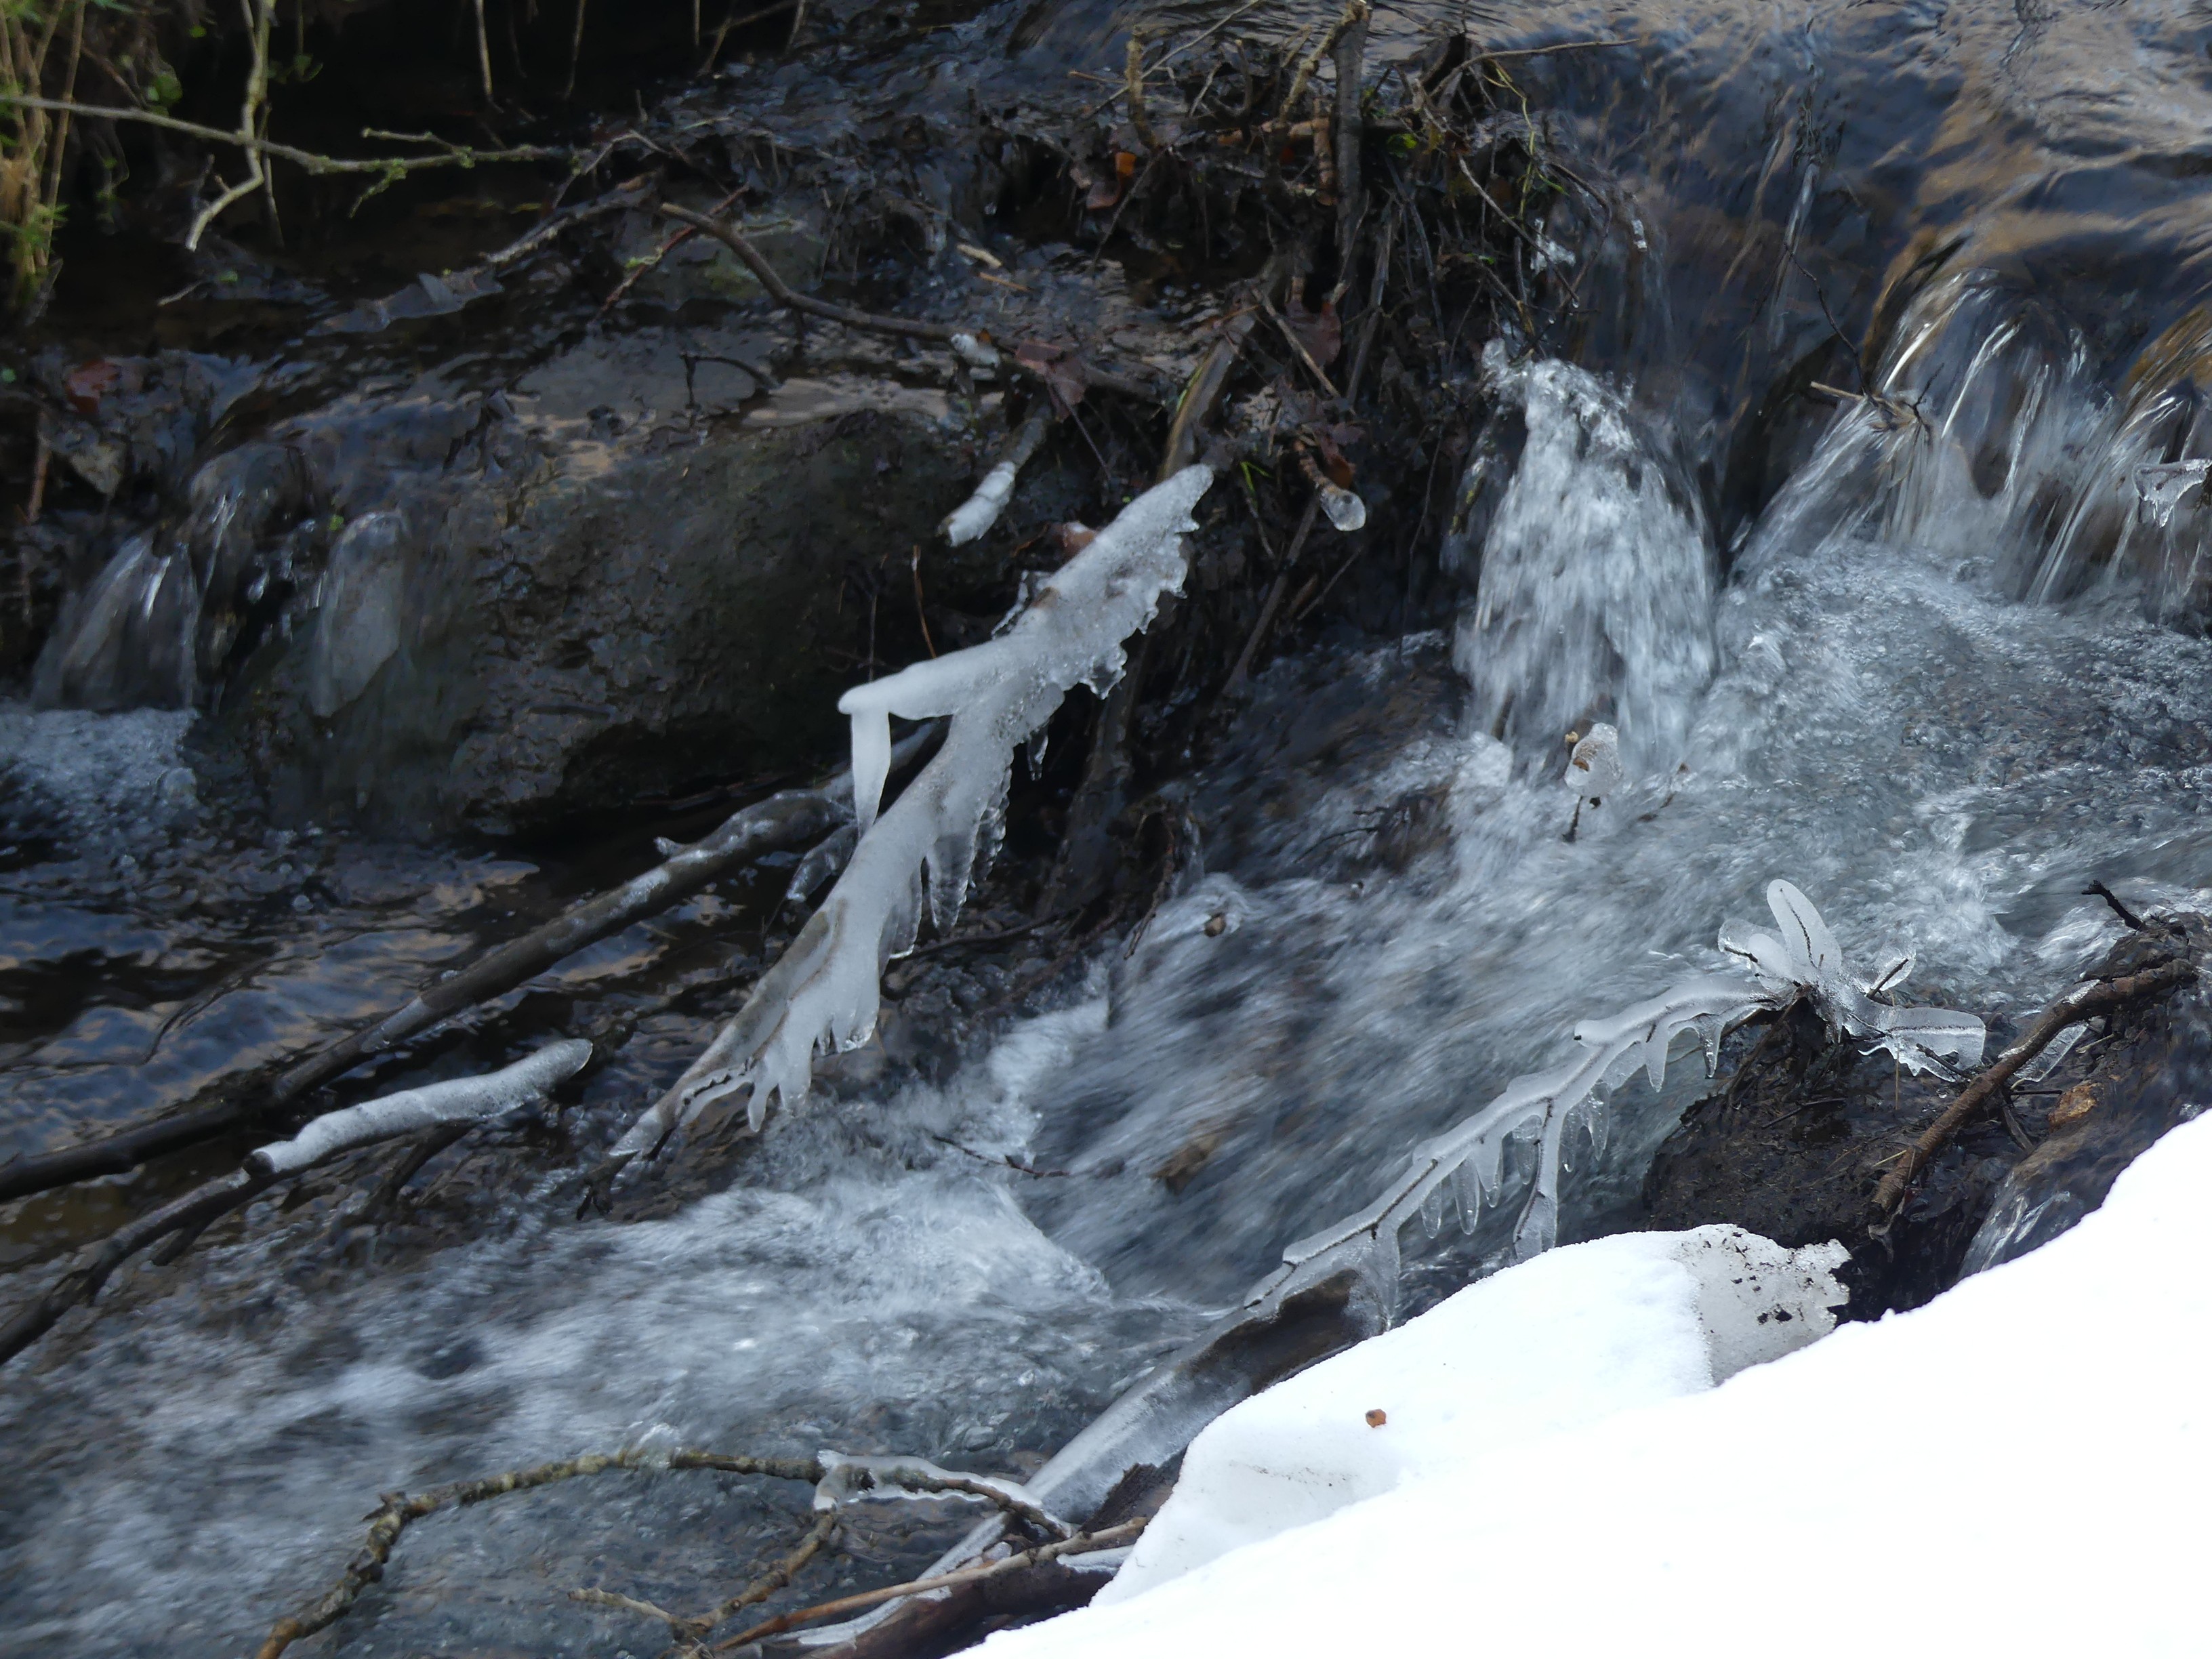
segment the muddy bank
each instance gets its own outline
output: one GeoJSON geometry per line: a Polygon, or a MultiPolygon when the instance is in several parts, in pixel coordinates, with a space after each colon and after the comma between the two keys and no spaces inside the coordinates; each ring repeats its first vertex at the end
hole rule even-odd
{"type": "MultiPolygon", "coordinates": [[[[1921,1305],[1962,1277],[2010,1259],[2057,1235],[2100,1205],[2118,1172],[2167,1130],[2198,1114],[2212,1050],[2205,991],[2199,982],[2074,1028],[2046,1066],[2030,1062],[2019,1084],[1939,1152],[1893,1214],[1874,1201],[1883,1174],[1960,1091],[1957,1082],[1907,1074],[1890,1058],[1835,1041],[1805,1006],[1741,1033],[1712,1092],[1692,1105],[1660,1148],[1643,1185],[1644,1224],[1667,1231],[1728,1220],[1794,1246],[1836,1239],[1852,1253],[1838,1276],[1852,1294],[1846,1318],[1864,1319],[1921,1305]]],[[[2201,962],[2211,933],[2201,915],[2159,915],[2111,947],[2087,977],[2108,981],[2179,961],[2201,962]]],[[[1992,1055],[2033,1024],[2031,1014],[1991,1023],[1992,1055]]]]}

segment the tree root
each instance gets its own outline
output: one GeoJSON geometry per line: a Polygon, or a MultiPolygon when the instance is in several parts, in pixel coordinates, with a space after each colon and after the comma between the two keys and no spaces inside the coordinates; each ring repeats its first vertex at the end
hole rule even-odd
{"type": "Polygon", "coordinates": [[[778,1616],[755,1626],[715,1645],[714,1652],[726,1652],[805,1624],[864,1609],[885,1602],[981,1581],[1029,1566],[1044,1564],[1065,1556],[1097,1552],[1132,1541],[1144,1531],[1151,1517],[1139,1517],[1092,1533],[1079,1533],[1063,1540],[1036,1547],[994,1561],[872,1591],[861,1592],[778,1616]]]}
{"type": "Polygon", "coordinates": [[[1969,1120],[2002,1097],[2008,1081],[2067,1026],[2162,994],[2196,979],[2197,969],[2194,962],[2176,959],[2116,980],[2087,981],[2055,1001],[2021,1039],[2005,1050],[1987,1069],[1977,1076],[1883,1176],[1873,1200],[1875,1209],[1886,1214],[1897,1210],[1917,1176],[1969,1120]]]}
{"type": "MultiPolygon", "coordinates": [[[[365,1544],[327,1589],[301,1610],[278,1620],[258,1651],[257,1659],[277,1659],[292,1644],[327,1627],[349,1611],[367,1587],[380,1580],[400,1536],[414,1522],[441,1510],[468,1507],[494,1498],[611,1471],[702,1470],[808,1482],[815,1486],[813,1525],[797,1547],[759,1579],[702,1616],[686,1618],[638,1599],[597,1588],[573,1590],[571,1600],[656,1618],[668,1625],[680,1647],[696,1653],[714,1626],[785,1589],[827,1544],[842,1517],[842,1505],[882,1488],[977,1498],[994,1504],[1012,1521],[1047,1530],[1053,1537],[1038,1547],[986,1566],[842,1599],[769,1621],[777,1629],[866,1605],[1124,1541],[1142,1528],[1142,1521],[1086,1536],[1051,1516],[1010,1482],[945,1470],[918,1459],[825,1456],[781,1460],[695,1450],[667,1452],[640,1448],[611,1454],[592,1454],[441,1486],[414,1496],[388,1493],[371,1515],[365,1544]]],[[[758,1638],[765,1629],[757,1627],[722,1649],[758,1638]]]]}

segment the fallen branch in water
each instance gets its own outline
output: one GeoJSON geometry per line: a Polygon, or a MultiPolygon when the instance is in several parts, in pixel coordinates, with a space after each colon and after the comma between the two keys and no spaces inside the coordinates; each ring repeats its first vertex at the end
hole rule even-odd
{"type": "Polygon", "coordinates": [[[2183,960],[2170,961],[2122,978],[2084,982],[2054,1002],[2022,1038],[2002,1052],[1987,1069],[1975,1077],[1949,1106],[1890,1169],[1878,1186],[1873,1202],[1876,1210],[1887,1214],[1899,1206],[1910,1185],[1966,1122],[1999,1099],[2013,1077],[2067,1027],[2157,995],[2193,981],[2198,972],[2193,962],[2183,960]]]}
{"type": "Polygon", "coordinates": [[[697,1652],[715,1627],[744,1607],[763,1601],[791,1583],[798,1573],[824,1547],[842,1518],[835,1509],[823,1510],[800,1544],[758,1580],[702,1615],[676,1615],[651,1603],[603,1589],[586,1588],[570,1591],[571,1599],[582,1603],[638,1613],[664,1621],[678,1647],[697,1652]]]}
{"type": "Polygon", "coordinates": [[[170,1235],[188,1230],[198,1231],[259,1195],[273,1182],[273,1176],[241,1170],[204,1185],[119,1229],[90,1249],[43,1295],[17,1313],[0,1331],[0,1364],[3,1364],[52,1328],[67,1312],[94,1299],[110,1276],[132,1255],[170,1235]]]}
{"type": "Polygon", "coordinates": [[[981,1564],[875,1590],[860,1592],[769,1619],[716,1644],[714,1651],[726,1652],[817,1620],[854,1613],[886,1602],[983,1581],[1029,1566],[1045,1564],[1064,1557],[1107,1550],[1133,1540],[1146,1529],[1150,1517],[1138,1517],[1093,1533],[1084,1533],[981,1564]]]}
{"type": "Polygon", "coordinates": [[[550,1042],[524,1060],[491,1074],[434,1084],[384,1097],[314,1118],[292,1139],[255,1149],[245,1160],[246,1169],[274,1179],[295,1175],[355,1148],[440,1126],[482,1121],[542,1098],[554,1085],[580,1071],[592,1056],[592,1043],[579,1038],[550,1042]]]}
{"type": "MultiPolygon", "coordinates": [[[[755,857],[818,839],[851,818],[848,775],[841,773],[813,789],[785,791],[734,813],[708,836],[670,853],[659,866],[494,950],[458,973],[437,980],[398,1010],[292,1066],[264,1096],[248,1094],[52,1152],[17,1158],[0,1168],[0,1203],[94,1177],[126,1172],[151,1158],[208,1140],[286,1109],[314,1090],[458,1013],[519,988],[580,950],[672,908],[755,857]]],[[[894,765],[908,765],[935,740],[934,729],[908,737],[899,746],[894,765]]]]}
{"type": "MultiPolygon", "coordinates": [[[[1038,1560],[1103,1546],[1101,1534],[1086,1540],[1030,1499],[1017,1483],[939,1468],[921,1459],[847,1456],[830,1451],[818,1458],[778,1459],[694,1450],[667,1452],[641,1448],[609,1454],[592,1454],[437,1487],[414,1496],[388,1493],[370,1516],[367,1540],[337,1579],[313,1603],[276,1623],[256,1659],[277,1659],[292,1644],[327,1627],[350,1610],[366,1587],[380,1580],[400,1536],[414,1522],[444,1510],[464,1508],[501,1496],[612,1471],[709,1471],[807,1482],[814,1486],[815,1523],[799,1547],[762,1578],[704,1615],[690,1620],[647,1602],[599,1589],[571,1591],[574,1601],[640,1613],[667,1622],[681,1641],[696,1647],[714,1626],[783,1589],[826,1543],[845,1504],[884,1491],[980,1498],[998,1506],[1006,1516],[1049,1532],[1053,1539],[1033,1554],[1038,1560]]],[[[872,1594],[877,1600],[918,1592],[931,1586],[913,1583],[872,1594]]],[[[994,1564],[1000,1571],[1017,1564],[994,1564]]],[[[822,1616],[817,1609],[799,1617],[822,1616]]]]}
{"type": "MultiPolygon", "coordinates": [[[[552,1086],[580,1069],[593,1052],[590,1042],[572,1039],[553,1042],[500,1072],[408,1091],[331,1113],[313,1121],[294,1139],[259,1148],[248,1155],[241,1170],[216,1179],[125,1226],[85,1253],[83,1259],[0,1331],[0,1364],[4,1364],[42,1335],[71,1309],[92,1302],[112,1273],[133,1255],[165,1239],[181,1240],[185,1248],[214,1221],[255,1198],[271,1185],[356,1148],[438,1125],[473,1124],[542,1098],[552,1086]]],[[[173,1260],[182,1248],[166,1249],[158,1261],[173,1260]]]]}

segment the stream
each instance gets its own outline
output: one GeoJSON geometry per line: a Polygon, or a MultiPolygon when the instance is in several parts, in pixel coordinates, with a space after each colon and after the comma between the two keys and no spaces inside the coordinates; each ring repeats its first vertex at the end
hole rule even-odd
{"type": "MultiPolygon", "coordinates": [[[[341,1087],[341,1101],[502,1064],[551,1035],[594,1034],[602,1060],[559,1110],[503,1126],[418,1221],[372,1228],[273,1195],[168,1276],[143,1270],[0,1377],[0,1655],[239,1654],[343,1564],[378,1494],[637,1442],[775,1455],[892,1450],[1021,1476],[1271,1269],[1285,1243],[1366,1203],[1407,1151],[1558,1054],[1571,1027],[1723,963],[1714,937],[1781,877],[1812,896],[1863,974],[1912,952],[1911,999],[2015,1021],[2070,983],[2123,930],[2084,884],[2101,878],[2138,908],[2212,902],[2212,660],[2202,459],[2212,459],[2201,175],[2212,114],[2212,25],[2178,4],[2053,15],[1995,5],[1665,3],[1472,9],[1486,46],[1626,41],[1528,61],[1521,84],[1619,210],[1569,251],[1585,308],[1571,339],[1518,360],[1498,346],[1465,370],[1482,416],[1421,553],[1438,574],[1424,606],[1306,632],[1273,659],[1181,786],[1200,850],[1142,927],[1051,963],[1013,951],[941,959],[893,988],[882,1040],[841,1062],[736,1167],[614,1219],[576,1219],[572,1174],[680,1071],[787,933],[787,856],[624,933],[341,1087]],[[1577,817],[1561,737],[1596,717],[1620,728],[1626,783],[1577,817]]],[[[430,742],[434,686],[379,681],[272,794],[248,785],[230,719],[166,705],[115,621],[66,688],[24,679],[0,709],[0,1154],[40,1149],[185,1099],[383,1013],[414,984],[651,862],[654,835],[696,836],[762,781],[836,758],[836,665],[795,682],[821,708],[728,765],[719,799],[581,739],[549,762],[518,714],[484,776],[563,775],[562,792],[481,789],[449,811],[401,775],[430,742]]],[[[475,340],[434,317],[415,333],[257,340],[239,436],[282,432],[320,458],[346,521],[400,514],[406,608],[440,603],[422,504],[463,453],[495,471],[528,420],[619,466],[623,419],[672,456],[718,419],[784,442],[763,409],[872,368],[751,311],[683,310],[548,362],[568,300],[520,298],[475,340]]],[[[657,1629],[567,1596],[590,1585],[681,1607],[730,1592],[792,1545],[806,1495],[771,1483],[619,1474],[424,1522],[357,1611],[301,1653],[654,1653],[657,1629]]],[[[1103,15],[1004,5],[884,53],[869,96],[937,109],[1121,57],[1103,15]]],[[[1565,1235],[1634,1227],[1644,1169],[1705,1079],[1685,1059],[1661,1090],[1621,1085],[1603,1144],[1577,1149],[1565,1235]]],[[[39,1279],[70,1245],[224,1165],[215,1151],[0,1212],[0,1267],[39,1279]]],[[[882,1506],[811,1599],[922,1568],[970,1517],[942,1500],[882,1506]]],[[[511,706],[590,704],[653,670],[604,621],[511,706]]],[[[1421,1307],[1507,1257],[1510,1209],[1407,1250],[1407,1304],[1421,1307]]],[[[866,437],[869,483],[957,501],[911,437],[866,437]]],[[[822,98],[831,76],[754,67],[683,97],[822,98]]],[[[1412,60],[1443,11],[1378,7],[1370,74],[1412,60]]],[[[835,511],[854,488],[832,455],[790,475],[835,511]]],[[[324,317],[358,306],[381,279],[330,285],[324,317]]],[[[309,690],[356,672],[328,653],[295,671],[309,690]]],[[[909,374],[902,419],[950,420],[909,374]]],[[[106,544],[72,592],[115,570],[106,544]]]]}

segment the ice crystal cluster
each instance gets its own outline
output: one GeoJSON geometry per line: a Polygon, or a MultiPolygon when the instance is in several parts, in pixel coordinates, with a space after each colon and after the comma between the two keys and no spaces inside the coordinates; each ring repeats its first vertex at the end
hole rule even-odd
{"type": "Polygon", "coordinates": [[[783,956],[675,1086],[631,1127],[614,1152],[624,1159],[649,1151],[713,1103],[749,1089],[747,1112],[757,1130],[773,1097],[791,1106],[807,1093],[815,1053],[857,1046],[874,1031],[883,966],[913,946],[925,902],[935,927],[950,927],[976,869],[995,849],[1014,750],[1042,728],[1076,684],[1103,693],[1122,673],[1125,641],[1148,625],[1164,594],[1180,590],[1187,563],[1182,539],[1213,475],[1200,464],[1186,468],[1138,498],[1048,580],[1006,630],[985,644],[927,660],[846,693],[838,707],[852,719],[854,803],[860,834],[838,882],[783,956]],[[939,751],[887,811],[878,811],[891,760],[890,717],[950,719],[939,751]]]}

